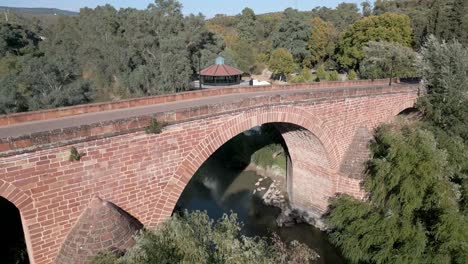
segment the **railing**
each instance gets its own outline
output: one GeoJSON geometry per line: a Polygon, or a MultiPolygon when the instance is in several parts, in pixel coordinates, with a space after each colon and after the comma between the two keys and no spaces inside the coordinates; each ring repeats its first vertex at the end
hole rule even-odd
{"type": "MultiPolygon", "coordinates": [[[[149,105],[185,100],[195,99],[205,97],[224,95],[239,93],[249,93],[270,91],[291,90],[328,88],[349,87],[376,85],[388,85],[388,79],[381,80],[338,81],[334,82],[322,82],[299,84],[276,85],[260,86],[235,86],[221,87],[213,89],[205,89],[172,94],[146,97],[116,101],[111,102],[97,103],[58,108],[38,111],[18,113],[5,115],[0,115],[0,126],[12,125],[21,123],[59,118],[89,113],[114,110],[149,105]]],[[[397,78],[396,82],[400,82],[397,78]]]]}

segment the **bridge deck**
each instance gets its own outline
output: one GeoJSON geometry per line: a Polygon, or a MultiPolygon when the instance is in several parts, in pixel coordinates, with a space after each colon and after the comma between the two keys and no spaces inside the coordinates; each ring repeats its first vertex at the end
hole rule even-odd
{"type": "MultiPolygon", "coordinates": [[[[12,125],[0,126],[0,138],[3,139],[14,137],[19,137],[36,133],[86,125],[141,116],[150,116],[154,114],[174,111],[196,107],[217,104],[226,104],[235,102],[250,98],[279,95],[281,96],[309,92],[318,92],[326,90],[329,91],[347,89],[358,89],[374,87],[388,87],[388,85],[367,85],[365,86],[356,86],[348,88],[329,88],[311,89],[268,91],[245,93],[223,95],[206,97],[195,99],[191,99],[165,103],[120,109],[103,111],[46,120],[42,120],[22,123],[12,125]]],[[[406,86],[406,84],[394,84],[394,86],[406,86]]]]}

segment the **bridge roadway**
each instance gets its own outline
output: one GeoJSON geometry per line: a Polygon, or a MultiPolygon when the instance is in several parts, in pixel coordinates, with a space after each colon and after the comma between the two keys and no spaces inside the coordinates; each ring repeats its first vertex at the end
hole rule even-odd
{"type": "MultiPolygon", "coordinates": [[[[237,102],[249,98],[279,95],[285,95],[325,91],[329,91],[347,89],[358,89],[372,87],[388,87],[388,85],[377,85],[356,86],[345,88],[312,88],[292,90],[290,89],[270,91],[239,93],[204,97],[200,98],[182,100],[171,102],[149,105],[97,112],[83,114],[59,118],[22,123],[11,125],[0,126],[0,137],[2,139],[15,137],[15,138],[35,133],[80,126],[115,120],[123,119],[141,116],[149,116],[154,114],[186,109],[202,106],[237,102]]],[[[406,84],[393,84],[395,87],[408,85],[406,84]]]]}

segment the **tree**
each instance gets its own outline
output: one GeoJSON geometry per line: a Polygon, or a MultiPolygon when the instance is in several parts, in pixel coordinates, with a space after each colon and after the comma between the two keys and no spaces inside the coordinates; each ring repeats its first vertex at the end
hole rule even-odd
{"type": "Polygon", "coordinates": [[[253,238],[242,236],[240,232],[241,227],[235,215],[225,216],[216,221],[210,220],[206,213],[195,212],[181,216],[176,215],[161,225],[153,231],[144,231],[137,239],[136,245],[120,259],[109,253],[102,253],[93,260],[94,264],[118,264],[173,263],[237,263],[241,264],[256,263],[264,264],[273,263],[296,264],[307,263],[318,256],[306,246],[294,241],[288,244],[283,243],[277,236],[273,237],[271,246],[265,239],[257,237],[253,238]]]}
{"type": "Polygon", "coordinates": [[[362,13],[364,17],[367,17],[372,15],[372,6],[369,0],[367,0],[361,3],[362,10],[362,13]]]}
{"type": "Polygon", "coordinates": [[[291,53],[287,50],[282,48],[279,48],[274,50],[271,56],[269,63],[270,70],[272,70],[274,74],[279,75],[281,80],[285,75],[287,75],[294,71],[296,66],[295,65],[293,57],[291,53]]]}
{"type": "Polygon", "coordinates": [[[348,74],[348,80],[357,80],[357,76],[358,77],[356,72],[354,70],[350,70],[348,74]]]}
{"type": "Polygon", "coordinates": [[[323,64],[322,64],[318,66],[316,73],[316,81],[324,81],[328,79],[328,73],[327,73],[323,64]]]}
{"type": "Polygon", "coordinates": [[[256,18],[255,14],[253,10],[249,8],[244,8],[240,17],[239,24],[237,25],[237,29],[240,41],[244,41],[248,43],[248,44],[252,44],[257,38],[255,30],[256,28],[256,18]]]}
{"type": "Polygon", "coordinates": [[[287,49],[294,57],[295,62],[299,63],[303,63],[304,59],[310,56],[307,50],[307,45],[310,35],[310,27],[301,16],[301,14],[296,10],[289,8],[284,11],[285,17],[279,26],[278,30],[273,34],[272,39],[272,45],[274,49],[281,48],[287,49]]]}
{"type": "Polygon", "coordinates": [[[338,38],[338,34],[335,28],[332,24],[325,22],[318,17],[312,18],[312,30],[310,38],[308,44],[308,48],[311,54],[310,59],[312,65],[315,65],[324,61],[332,57],[335,49],[335,45],[338,38]]]}
{"type": "Polygon", "coordinates": [[[363,78],[374,79],[381,78],[408,77],[415,77],[420,75],[418,71],[420,64],[419,55],[410,48],[401,45],[397,43],[387,42],[378,42],[370,41],[366,47],[364,47],[365,58],[361,63],[360,71],[363,78]]]}
{"type": "Polygon", "coordinates": [[[342,249],[345,256],[351,263],[466,263],[468,256],[466,249],[468,231],[466,215],[460,214],[456,193],[445,172],[447,161],[447,154],[437,146],[434,136],[429,132],[405,125],[401,130],[397,127],[384,127],[378,130],[372,147],[373,157],[370,163],[364,186],[369,195],[369,201],[358,201],[346,196],[340,197],[333,202],[328,220],[331,227],[331,240],[342,249]]]}
{"type": "Polygon", "coordinates": [[[254,50],[252,46],[245,41],[241,40],[240,40],[232,47],[232,51],[233,51],[235,56],[234,60],[237,66],[244,72],[252,73],[255,63],[256,63],[254,50]]]}
{"type": "Polygon", "coordinates": [[[409,17],[405,15],[388,13],[378,16],[372,16],[364,18],[353,24],[349,28],[343,32],[341,41],[338,43],[337,50],[337,61],[343,68],[352,69],[358,68],[359,64],[364,57],[363,47],[367,45],[371,41],[380,41],[395,42],[407,47],[411,46],[412,40],[412,31],[409,17]]]}
{"type": "Polygon", "coordinates": [[[323,20],[327,22],[332,23],[339,32],[343,31],[350,25],[354,23],[360,19],[361,15],[359,12],[358,6],[354,3],[340,3],[335,9],[331,9],[326,7],[317,7],[312,10],[312,16],[318,16],[323,20]]]}
{"type": "Polygon", "coordinates": [[[437,126],[451,134],[461,136],[465,142],[468,142],[468,104],[468,100],[466,95],[468,91],[468,49],[463,47],[458,41],[450,42],[440,41],[431,35],[422,51],[423,59],[423,73],[428,95],[419,102],[419,107],[425,114],[426,119],[437,126]]]}

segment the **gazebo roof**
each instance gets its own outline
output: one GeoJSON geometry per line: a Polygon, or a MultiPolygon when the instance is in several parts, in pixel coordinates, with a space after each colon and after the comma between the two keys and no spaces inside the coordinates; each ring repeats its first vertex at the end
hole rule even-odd
{"type": "Polygon", "coordinates": [[[235,68],[224,64],[216,64],[208,67],[202,70],[201,70],[200,74],[203,76],[232,76],[241,75],[244,73],[238,69],[235,68]]]}

